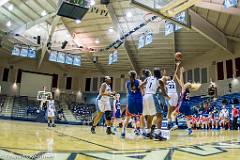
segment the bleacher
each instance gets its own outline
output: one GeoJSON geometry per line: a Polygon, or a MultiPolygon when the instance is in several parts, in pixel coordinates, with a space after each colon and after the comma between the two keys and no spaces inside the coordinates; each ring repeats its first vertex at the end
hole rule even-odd
{"type": "Polygon", "coordinates": [[[40,113],[39,106],[39,105],[36,101],[32,100],[28,100],[27,109],[26,113],[27,111],[27,116],[31,115],[34,116],[38,115],[40,113]]]}
{"type": "Polygon", "coordinates": [[[83,123],[84,124],[89,124],[91,122],[93,115],[94,112],[96,111],[95,106],[94,104],[90,104],[76,103],[72,103],[70,106],[70,108],[72,112],[76,119],[83,123]]]}
{"type": "Polygon", "coordinates": [[[227,94],[223,96],[218,97],[218,98],[214,103],[213,101],[211,105],[212,105],[217,108],[218,108],[218,109],[222,107],[222,103],[224,99],[226,102],[226,108],[229,109],[231,108],[234,103],[234,99],[238,99],[239,101],[240,97],[240,93],[233,93],[231,94],[227,94]]]}
{"type": "MultiPolygon", "coordinates": [[[[220,112],[222,108],[223,104],[224,101],[225,103],[226,109],[228,110],[230,119],[232,118],[232,107],[233,105],[240,110],[240,102],[239,104],[240,97],[240,93],[233,93],[231,94],[227,94],[223,96],[218,97],[218,99],[214,101],[212,100],[207,96],[198,96],[192,97],[190,98],[190,102],[192,105],[192,111],[195,116],[198,117],[201,115],[208,117],[209,112],[220,112]],[[236,99],[238,100],[238,104],[234,104],[236,103],[236,99]],[[207,104],[207,108],[206,106],[207,104]]],[[[178,116],[179,126],[181,127],[185,127],[186,125],[185,119],[184,119],[182,115],[180,115],[178,116]]],[[[238,119],[238,123],[240,124],[240,116],[238,119]]]]}
{"type": "Polygon", "coordinates": [[[0,113],[2,110],[2,108],[4,104],[6,97],[5,95],[0,95],[0,113]]]}
{"type": "Polygon", "coordinates": [[[18,97],[14,97],[12,112],[12,117],[15,118],[20,118],[25,117],[27,116],[27,112],[26,112],[28,101],[28,97],[24,96],[20,96],[18,97]]]}
{"type": "MultiPolygon", "coordinates": [[[[46,108],[43,108],[43,110],[40,110],[39,105],[39,101],[33,100],[29,100],[28,97],[24,96],[20,96],[18,97],[14,97],[14,100],[12,110],[11,118],[16,119],[28,120],[37,121],[41,122],[46,121],[46,108]]],[[[55,113],[56,117],[56,121],[59,121],[64,120],[63,110],[62,109],[59,102],[57,101],[55,101],[56,112],[55,113]]]]}

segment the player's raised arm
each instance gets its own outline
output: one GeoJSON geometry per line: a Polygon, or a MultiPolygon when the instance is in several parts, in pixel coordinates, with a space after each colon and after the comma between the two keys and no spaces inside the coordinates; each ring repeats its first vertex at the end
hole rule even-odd
{"type": "Polygon", "coordinates": [[[160,79],[159,78],[159,83],[161,91],[162,91],[162,95],[165,97],[168,97],[169,98],[168,94],[167,96],[166,88],[164,82],[160,79]]]}
{"type": "Polygon", "coordinates": [[[139,88],[143,88],[147,83],[147,77],[142,83],[139,79],[139,85],[140,83],[139,88]]]}

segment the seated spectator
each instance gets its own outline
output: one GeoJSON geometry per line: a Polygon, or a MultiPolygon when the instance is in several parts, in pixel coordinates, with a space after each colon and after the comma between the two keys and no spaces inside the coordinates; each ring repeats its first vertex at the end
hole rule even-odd
{"type": "Polygon", "coordinates": [[[227,110],[225,105],[223,105],[222,109],[219,115],[220,121],[221,130],[222,129],[226,128],[224,129],[230,129],[230,124],[229,111],[227,110]]]}

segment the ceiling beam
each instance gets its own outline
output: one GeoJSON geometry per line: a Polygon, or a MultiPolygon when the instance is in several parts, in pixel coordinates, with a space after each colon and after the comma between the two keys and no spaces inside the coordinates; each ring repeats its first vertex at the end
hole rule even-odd
{"type": "Polygon", "coordinates": [[[0,7],[9,2],[11,0],[0,0],[0,7]]]}
{"type": "Polygon", "coordinates": [[[160,10],[161,13],[163,13],[181,4],[185,2],[187,0],[175,0],[177,1],[173,1],[168,4],[162,8],[160,10]]]}
{"type": "Polygon", "coordinates": [[[199,15],[193,11],[194,10],[189,9],[190,20],[191,24],[191,28],[185,25],[180,25],[182,24],[176,21],[175,21],[169,17],[159,13],[158,14],[159,10],[154,9],[139,3],[133,0],[130,1],[136,6],[154,14],[170,21],[183,27],[187,29],[192,29],[196,31],[200,34],[202,35],[224,50],[228,53],[233,54],[233,47],[231,42],[227,39],[226,35],[216,28],[217,27],[211,24],[199,15]]]}
{"type": "Polygon", "coordinates": [[[191,29],[190,26],[184,25],[186,24],[181,23],[176,20],[175,20],[170,17],[159,12],[159,9],[155,9],[148,6],[142,4],[135,0],[131,0],[131,4],[134,6],[143,10],[151,13],[157,16],[158,16],[163,19],[167,20],[172,23],[177,24],[179,26],[183,27],[187,29],[191,29]]]}
{"type": "MultiPolygon", "coordinates": [[[[99,63],[95,63],[93,62],[93,58],[92,53],[88,52],[90,53],[86,52],[84,52],[84,54],[89,61],[92,62],[92,63],[96,68],[102,75],[106,75],[106,71],[104,69],[99,63]]],[[[62,22],[65,27],[71,36],[73,33],[73,31],[65,24],[66,22],[65,23],[63,19],[62,18],[62,22]]],[[[73,41],[76,45],[76,46],[80,45],[78,44],[74,41],[73,41]]],[[[79,47],[78,50],[80,50],[79,47]]]]}
{"type": "Polygon", "coordinates": [[[8,12],[10,11],[2,7],[0,7],[0,12],[3,14],[9,19],[14,21],[18,24],[24,24],[25,22],[21,19],[13,14],[14,13],[8,12]]]}
{"type": "Polygon", "coordinates": [[[231,45],[231,44],[227,38],[225,34],[218,29],[214,25],[210,24],[210,23],[195,12],[193,10],[189,9],[189,14],[191,17],[191,25],[192,29],[196,31],[205,37],[227,52],[231,54],[233,54],[233,49],[231,45]]]}
{"type": "Polygon", "coordinates": [[[27,30],[38,24],[40,24],[53,17],[56,15],[56,12],[52,12],[54,13],[51,13],[45,16],[35,20],[27,23],[13,31],[13,33],[17,34],[21,34],[25,32],[27,30]]]}
{"type": "Polygon", "coordinates": [[[183,11],[184,11],[189,8],[201,0],[188,0],[187,2],[182,4],[183,5],[179,5],[179,6],[168,11],[167,12],[166,16],[167,14],[169,17],[173,17],[177,14],[183,11]]]}
{"type": "Polygon", "coordinates": [[[232,40],[235,41],[240,42],[240,37],[228,36],[227,37],[227,38],[232,40]]]}
{"type": "Polygon", "coordinates": [[[60,16],[56,15],[53,20],[51,26],[50,32],[47,39],[44,44],[42,50],[38,64],[37,68],[39,69],[40,68],[43,61],[43,60],[48,48],[47,47],[48,42],[50,42],[52,38],[52,36],[57,26],[60,19],[60,16]]]}
{"type": "Polygon", "coordinates": [[[240,16],[240,7],[235,8],[235,7],[226,8],[224,5],[220,4],[221,3],[222,3],[222,0],[221,1],[221,2],[219,4],[208,2],[202,2],[204,1],[199,2],[196,4],[194,5],[197,7],[207,9],[212,10],[223,13],[234,15],[240,16]]]}
{"type": "MultiPolygon", "coordinates": [[[[118,39],[119,38],[124,34],[117,17],[111,2],[107,6],[108,11],[110,16],[111,17],[114,29],[118,35],[118,39]]],[[[140,70],[136,63],[130,50],[130,47],[126,42],[125,40],[123,47],[124,45],[124,48],[127,54],[130,64],[133,70],[134,69],[138,74],[140,71],[140,70]]],[[[134,44],[135,43],[132,37],[131,40],[132,40],[134,44]]],[[[135,50],[136,52],[138,51],[136,50],[135,50]]]]}

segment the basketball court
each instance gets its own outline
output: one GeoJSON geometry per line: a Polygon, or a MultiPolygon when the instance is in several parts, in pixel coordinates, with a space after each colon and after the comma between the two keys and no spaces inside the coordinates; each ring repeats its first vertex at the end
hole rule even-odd
{"type": "Polygon", "coordinates": [[[240,0],[0,0],[0,160],[130,160],[236,160],[240,158],[240,0]],[[158,112],[166,116],[170,108],[179,106],[170,106],[169,101],[172,97],[162,96],[156,96],[161,87],[161,93],[166,88],[176,93],[175,101],[178,105],[185,100],[189,102],[192,121],[187,124],[188,116],[183,114],[177,118],[179,128],[186,128],[191,129],[195,124],[192,134],[184,129],[169,130],[176,121],[165,116],[162,127],[157,125],[159,119],[148,123],[148,117],[153,118],[151,114],[147,115],[142,128],[139,116],[142,112],[128,114],[136,117],[131,119],[131,127],[125,129],[120,127],[128,115],[126,111],[130,103],[129,94],[140,93],[131,106],[136,106],[132,110],[144,107],[141,101],[147,89],[140,84],[150,77],[152,81],[148,88],[157,88],[148,96],[156,98],[147,106],[154,111],[153,116],[158,117],[158,112]],[[155,132],[160,135],[165,132],[170,134],[170,138],[165,141],[150,139],[144,131],[153,134],[150,130],[155,127],[155,132]],[[198,85],[198,89],[193,92],[184,85],[188,83],[198,85]],[[104,118],[98,117],[96,113],[105,112],[104,118]],[[118,109],[118,117],[111,112],[118,109]],[[153,75],[157,67],[159,76],[153,75]],[[111,131],[117,128],[117,132],[114,136],[111,131]],[[93,125],[96,117],[99,125],[93,125]],[[97,110],[101,100],[101,111],[97,110]],[[114,124],[113,118],[120,120],[114,124]],[[220,119],[222,111],[226,114],[220,119]],[[141,135],[137,135],[135,131],[139,131],[141,135]],[[163,82],[162,78],[169,79],[163,82]],[[150,75],[145,75],[148,70],[150,75]],[[177,80],[173,79],[179,76],[177,80]]]}
{"type": "Polygon", "coordinates": [[[104,159],[109,160],[113,159],[120,160],[132,160],[136,159],[153,160],[178,159],[207,159],[211,160],[218,159],[229,160],[239,156],[240,147],[239,142],[239,131],[206,131],[202,130],[194,131],[193,136],[187,136],[185,130],[178,130],[171,133],[171,139],[163,142],[143,139],[143,137],[135,137],[129,129],[129,136],[124,140],[119,137],[121,135],[111,135],[109,136],[105,134],[105,129],[98,127],[96,136],[89,134],[90,127],[84,126],[60,125],[55,128],[48,129],[45,124],[27,122],[7,121],[1,120],[0,127],[1,127],[0,138],[1,142],[0,149],[0,159],[29,159],[33,158],[38,159],[52,159],[61,160],[59,159],[77,160],[104,159]]]}

